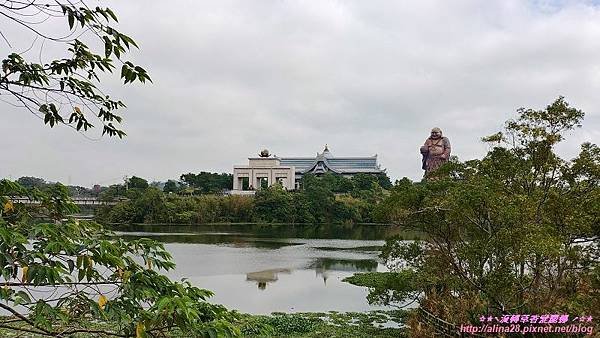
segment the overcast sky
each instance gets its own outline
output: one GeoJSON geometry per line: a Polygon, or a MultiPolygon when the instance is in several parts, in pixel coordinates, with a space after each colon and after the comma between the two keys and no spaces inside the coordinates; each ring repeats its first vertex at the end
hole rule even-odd
{"type": "MultiPolygon", "coordinates": [[[[439,126],[452,143],[453,153],[463,160],[482,156],[488,148],[478,140],[501,129],[505,120],[514,116],[518,107],[543,108],[562,94],[570,104],[587,112],[584,127],[571,134],[558,151],[571,159],[583,141],[600,141],[600,9],[593,2],[523,1],[284,1],[223,1],[135,1],[99,2],[112,8],[120,18],[119,29],[133,37],[142,48],[132,56],[149,71],[154,84],[120,86],[117,81],[108,81],[102,87],[128,104],[124,127],[128,135],[124,140],[107,138],[90,141],[67,127],[47,128],[33,115],[0,103],[0,133],[3,143],[0,159],[0,177],[36,176],[65,183],[84,185],[119,183],[124,175],[138,175],[151,181],[178,178],[181,173],[205,171],[232,172],[232,165],[247,164],[247,158],[266,148],[278,156],[313,156],[327,144],[336,156],[370,156],[374,154],[393,180],[406,176],[417,181],[422,176],[419,149],[432,127],[439,126]]],[[[15,49],[31,45],[31,34],[9,28],[3,18],[0,25],[15,49]]],[[[0,41],[0,54],[7,55],[8,46],[0,41]]]]}

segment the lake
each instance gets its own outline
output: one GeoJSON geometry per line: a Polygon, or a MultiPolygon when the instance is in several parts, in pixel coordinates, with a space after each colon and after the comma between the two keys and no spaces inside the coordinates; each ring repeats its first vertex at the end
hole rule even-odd
{"type": "Polygon", "coordinates": [[[162,242],[172,255],[177,266],[175,270],[165,273],[170,277],[177,280],[187,278],[193,285],[213,291],[215,294],[211,301],[242,312],[257,314],[267,314],[274,312],[370,311],[387,308],[378,306],[370,306],[366,300],[368,289],[341,282],[344,278],[352,275],[356,272],[387,271],[378,256],[380,248],[388,237],[399,234],[408,239],[417,238],[417,234],[403,232],[399,227],[374,225],[235,225],[174,226],[170,225],[133,225],[115,229],[118,235],[125,238],[148,237],[162,242]]]}

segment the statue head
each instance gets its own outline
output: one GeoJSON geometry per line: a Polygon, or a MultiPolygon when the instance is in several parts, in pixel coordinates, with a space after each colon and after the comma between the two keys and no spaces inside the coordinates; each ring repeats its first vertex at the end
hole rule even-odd
{"type": "Polygon", "coordinates": [[[442,132],[440,128],[436,127],[431,130],[431,134],[430,138],[434,139],[438,139],[442,137],[442,132]]]}

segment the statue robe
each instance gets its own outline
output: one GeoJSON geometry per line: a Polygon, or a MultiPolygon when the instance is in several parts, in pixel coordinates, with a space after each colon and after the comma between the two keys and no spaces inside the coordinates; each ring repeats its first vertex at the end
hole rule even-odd
{"type": "Polygon", "coordinates": [[[446,137],[442,137],[437,139],[428,138],[420,149],[420,151],[423,156],[423,160],[422,167],[425,171],[425,175],[437,169],[442,165],[448,161],[451,151],[450,141],[446,137]]]}

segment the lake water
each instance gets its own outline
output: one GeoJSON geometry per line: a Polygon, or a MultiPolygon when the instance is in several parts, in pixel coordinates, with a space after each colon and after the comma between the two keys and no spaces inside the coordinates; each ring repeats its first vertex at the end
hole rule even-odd
{"type": "Polygon", "coordinates": [[[369,305],[366,300],[367,290],[341,281],[356,272],[387,271],[378,257],[379,249],[385,242],[385,238],[399,233],[409,240],[417,235],[404,232],[399,228],[390,226],[358,225],[347,226],[335,225],[257,225],[149,226],[120,227],[116,233],[123,237],[149,237],[164,243],[177,265],[176,269],[166,274],[175,279],[187,278],[195,286],[208,289],[215,293],[211,301],[242,312],[258,314],[266,314],[277,311],[284,312],[332,311],[367,311],[385,308],[369,305]]]}

